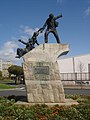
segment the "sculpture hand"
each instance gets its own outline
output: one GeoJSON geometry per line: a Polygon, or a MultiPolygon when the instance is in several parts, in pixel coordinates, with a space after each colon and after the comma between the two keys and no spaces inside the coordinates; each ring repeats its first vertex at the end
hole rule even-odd
{"type": "Polygon", "coordinates": [[[44,30],[39,31],[42,33],[43,31],[44,30]]]}
{"type": "Polygon", "coordinates": [[[21,39],[17,40],[20,42],[21,42],[21,39]]]}
{"type": "Polygon", "coordinates": [[[43,32],[43,28],[39,28],[41,29],[37,30],[41,33],[43,32]]]}
{"type": "Polygon", "coordinates": [[[60,13],[60,17],[63,17],[62,14],[63,13],[60,13]]]}

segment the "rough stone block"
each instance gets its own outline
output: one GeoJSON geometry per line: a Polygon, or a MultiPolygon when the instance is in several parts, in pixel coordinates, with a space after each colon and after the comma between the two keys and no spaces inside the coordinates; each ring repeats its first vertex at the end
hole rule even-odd
{"type": "Polygon", "coordinates": [[[68,45],[64,44],[42,44],[32,50],[23,56],[24,64],[23,62],[23,67],[24,71],[25,81],[27,93],[27,98],[28,102],[33,103],[57,103],[64,102],[65,100],[64,90],[62,84],[61,80],[60,79],[60,75],[57,60],[58,57],[62,55],[67,53],[69,50],[69,49],[68,45]]]}

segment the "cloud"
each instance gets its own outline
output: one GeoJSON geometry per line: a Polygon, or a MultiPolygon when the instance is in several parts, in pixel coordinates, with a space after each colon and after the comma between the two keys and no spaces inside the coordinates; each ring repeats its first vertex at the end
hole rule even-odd
{"type": "MultiPolygon", "coordinates": [[[[20,48],[24,48],[21,46],[23,45],[19,43],[17,38],[16,37],[12,37],[12,40],[10,41],[5,42],[3,46],[0,50],[0,58],[4,60],[14,62],[12,63],[20,65],[22,61],[22,59],[15,58],[17,53],[16,54],[18,46],[20,48]]],[[[33,29],[28,26],[22,26],[24,25],[20,26],[19,32],[22,32],[19,34],[21,34],[19,38],[19,39],[23,39],[22,40],[27,42],[28,40],[28,38],[32,37],[33,33],[39,29],[40,28],[37,28],[33,29]]],[[[40,36],[44,35],[42,34],[38,35],[40,36]]]]}
{"type": "MultiPolygon", "coordinates": [[[[20,39],[25,40],[23,41],[27,41],[29,40],[27,39],[32,37],[34,32],[39,30],[39,28],[34,28],[34,29],[28,26],[21,25],[20,28],[19,32],[20,30],[22,35],[21,34],[20,39]]],[[[38,37],[42,37],[43,35],[43,33],[40,33],[38,37]]]]}
{"type": "Polygon", "coordinates": [[[21,25],[20,28],[23,33],[27,35],[32,36],[35,31],[39,30],[39,28],[32,29],[31,27],[27,26],[25,26],[21,25]]]}
{"type": "Polygon", "coordinates": [[[88,17],[90,14],[90,6],[85,10],[85,13],[88,17]]]}
{"type": "Polygon", "coordinates": [[[15,49],[19,46],[18,45],[16,42],[12,41],[7,41],[4,45],[2,49],[0,51],[0,58],[4,60],[8,60],[14,62],[12,63],[17,63],[17,60],[19,60],[15,58],[16,54],[16,53],[15,49]]]}

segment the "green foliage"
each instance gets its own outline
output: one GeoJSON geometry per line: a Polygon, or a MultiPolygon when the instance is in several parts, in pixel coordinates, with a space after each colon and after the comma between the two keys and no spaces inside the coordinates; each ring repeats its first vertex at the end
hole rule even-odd
{"type": "Polygon", "coordinates": [[[6,77],[2,78],[1,82],[5,83],[10,82],[15,82],[9,78],[4,78],[6,77]]]}
{"type": "Polygon", "coordinates": [[[10,74],[13,74],[17,76],[23,75],[23,68],[21,66],[13,65],[9,67],[8,70],[10,74]]]}
{"type": "Polygon", "coordinates": [[[2,71],[0,71],[0,77],[2,77],[2,71]]]}
{"type": "Polygon", "coordinates": [[[8,70],[9,74],[13,74],[16,75],[15,84],[19,84],[19,79],[23,74],[23,68],[21,66],[13,65],[9,67],[8,70]]]}
{"type": "Polygon", "coordinates": [[[66,106],[62,106],[56,105],[51,107],[44,104],[42,105],[37,105],[39,104],[32,106],[27,106],[27,107],[22,105],[18,106],[14,104],[15,102],[15,96],[11,96],[7,98],[3,97],[0,97],[0,120],[90,120],[90,96],[86,96],[74,95],[76,96],[72,96],[77,99],[78,99],[78,98],[83,100],[81,100],[79,105],[66,106]],[[84,100],[85,98],[85,102],[84,100]],[[87,102],[86,100],[87,98],[87,102]]]}
{"type": "Polygon", "coordinates": [[[4,84],[0,84],[0,89],[8,89],[17,88],[14,86],[12,86],[4,84]]]}

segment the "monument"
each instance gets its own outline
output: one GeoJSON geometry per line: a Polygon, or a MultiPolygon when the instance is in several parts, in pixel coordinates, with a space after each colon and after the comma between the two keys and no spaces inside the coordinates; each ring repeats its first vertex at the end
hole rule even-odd
{"type": "Polygon", "coordinates": [[[62,17],[62,14],[59,15],[55,17],[54,16],[53,14],[50,14],[48,19],[46,21],[42,28],[40,28],[36,33],[38,34],[34,34],[32,38],[30,39],[32,40],[30,44],[32,44],[32,45],[29,49],[28,47],[27,53],[26,51],[24,55],[23,53],[20,57],[22,56],[23,58],[23,67],[25,80],[27,96],[27,100],[30,105],[30,103],[33,104],[56,104],[65,103],[62,105],[65,105],[66,101],[63,87],[62,82],[60,77],[60,73],[57,61],[60,56],[65,55],[69,52],[69,45],[67,44],[61,44],[60,41],[59,37],[57,33],[56,27],[58,26],[58,22],[56,20],[61,17],[62,17]],[[42,33],[46,27],[47,25],[47,27],[46,31],[44,35],[45,37],[45,41],[44,43],[39,45],[35,47],[34,46],[33,41],[36,41],[36,37],[40,34],[38,33],[42,33]],[[53,33],[56,39],[57,43],[53,44],[54,43],[48,43],[48,36],[50,32],[53,33]]]}
{"type": "Polygon", "coordinates": [[[53,33],[56,39],[57,43],[60,43],[60,40],[57,32],[56,27],[58,27],[58,23],[59,24],[56,20],[61,17],[62,17],[62,14],[59,15],[55,17],[54,16],[51,12],[51,14],[49,14],[49,17],[46,21],[42,28],[41,28],[37,31],[33,33],[33,35],[29,40],[28,42],[25,42],[21,40],[17,40],[20,42],[26,45],[26,47],[24,49],[20,48],[17,49],[17,54],[16,58],[20,58],[21,57],[33,49],[34,48],[36,47],[34,47],[35,43],[38,45],[39,45],[38,41],[37,40],[37,35],[38,37],[39,33],[42,33],[46,26],[47,26],[47,27],[46,31],[44,35],[45,39],[45,43],[48,43],[48,37],[49,33],[53,33]]]}
{"type": "Polygon", "coordinates": [[[62,55],[67,53],[69,50],[69,46],[65,44],[46,44],[46,43],[38,46],[23,56],[23,60],[24,60],[23,66],[25,78],[26,87],[27,95],[27,99],[29,103],[56,103],[65,102],[65,98],[64,91],[60,77],[60,74],[57,61],[57,58],[62,55]]]}

